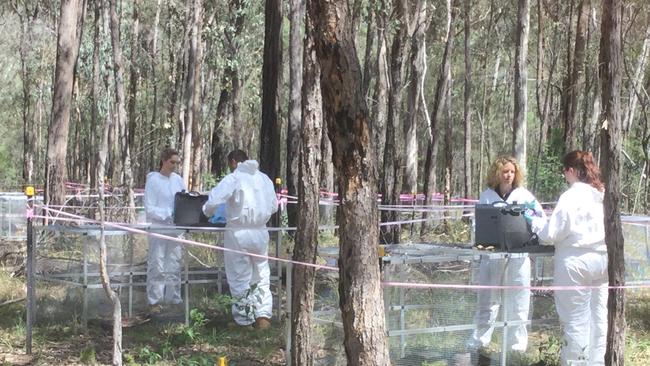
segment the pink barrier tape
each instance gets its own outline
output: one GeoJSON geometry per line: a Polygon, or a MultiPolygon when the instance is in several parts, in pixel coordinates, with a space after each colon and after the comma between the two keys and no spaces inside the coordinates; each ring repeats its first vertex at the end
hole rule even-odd
{"type": "MultiPolygon", "coordinates": [[[[104,221],[103,225],[134,233],[148,235],[189,245],[228,252],[240,254],[263,259],[272,260],[315,268],[333,271],[338,271],[338,268],[329,266],[315,264],[311,263],[299,262],[287,259],[265,255],[251,253],[207,244],[190,240],[168,236],[134,228],[117,223],[104,221]]],[[[63,212],[63,214],[71,218],[64,221],[83,221],[89,223],[103,224],[99,221],[76,215],[63,212]]],[[[43,210],[51,211],[48,207],[42,206],[43,210]]],[[[170,229],[174,229],[177,227],[170,227],[170,229]]]]}
{"type": "MultiPolygon", "coordinates": [[[[408,283],[400,282],[382,281],[382,287],[398,287],[420,289],[433,289],[437,288],[456,289],[501,289],[518,290],[527,289],[535,291],[562,291],[606,288],[611,290],[626,289],[645,289],[650,288],[650,284],[611,286],[525,286],[503,285],[475,285],[453,284],[427,283],[408,283]]],[[[177,242],[188,245],[230,252],[265,259],[320,269],[334,271],[338,272],[338,268],[334,267],[290,260],[282,258],[265,255],[250,253],[189,240],[155,233],[112,222],[103,222],[104,225],[112,227],[129,232],[151,236],[177,242]]],[[[102,224],[99,221],[68,213],[55,211],[72,218],[55,218],[38,215],[32,216],[35,218],[46,218],[56,221],[62,221],[79,223],[80,221],[89,223],[102,224]]],[[[182,230],[180,227],[170,226],[168,230],[182,230]]],[[[54,211],[45,206],[39,206],[46,211],[54,211]]],[[[196,229],[196,227],[187,227],[191,229],[196,229]]]]}
{"type": "Polygon", "coordinates": [[[26,218],[29,219],[33,219],[35,217],[33,208],[27,207],[26,210],[26,218]]]}
{"type": "Polygon", "coordinates": [[[650,288],[650,284],[631,285],[611,286],[598,286],[594,285],[590,286],[525,286],[503,285],[474,285],[452,284],[437,284],[392,282],[387,282],[382,282],[382,286],[387,287],[396,287],[422,289],[442,288],[455,289],[497,289],[520,290],[527,289],[537,291],[559,291],[578,290],[601,289],[606,288],[611,290],[626,289],[645,289],[650,288]]]}

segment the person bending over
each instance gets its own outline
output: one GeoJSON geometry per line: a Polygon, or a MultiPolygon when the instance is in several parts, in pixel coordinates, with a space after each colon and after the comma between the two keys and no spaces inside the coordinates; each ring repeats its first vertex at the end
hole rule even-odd
{"type": "MultiPolygon", "coordinates": [[[[267,175],[259,171],[258,161],[248,159],[246,153],[241,150],[234,150],[228,154],[228,164],[232,172],[225,177],[210,191],[208,200],[203,207],[204,214],[209,217],[214,214],[218,205],[226,202],[226,230],[224,234],[224,246],[229,249],[267,256],[268,251],[269,234],[265,224],[277,210],[277,199],[273,184],[267,175]]],[[[243,326],[254,324],[258,328],[269,328],[272,314],[272,295],[270,291],[270,269],[267,259],[226,251],[224,256],[226,276],[234,302],[232,306],[232,314],[236,323],[243,326]]]]}

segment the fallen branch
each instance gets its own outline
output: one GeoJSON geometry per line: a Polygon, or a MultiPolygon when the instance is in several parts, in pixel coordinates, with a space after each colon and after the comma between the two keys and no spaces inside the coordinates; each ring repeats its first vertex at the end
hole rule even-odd
{"type": "Polygon", "coordinates": [[[20,298],[19,298],[11,300],[5,301],[5,302],[0,304],[0,308],[1,307],[15,303],[20,302],[26,300],[26,298],[24,297],[20,298]]]}

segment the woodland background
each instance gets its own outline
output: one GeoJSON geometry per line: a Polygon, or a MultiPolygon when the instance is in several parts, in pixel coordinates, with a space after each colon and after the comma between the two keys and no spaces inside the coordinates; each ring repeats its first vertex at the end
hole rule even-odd
{"type": "MultiPolygon", "coordinates": [[[[435,2],[423,1],[350,0],[357,52],[362,69],[362,89],[370,111],[383,192],[395,185],[403,192],[435,191],[458,197],[476,197],[483,186],[487,165],[500,153],[512,153],[515,118],[515,63],[520,35],[527,39],[525,137],[528,186],[543,200],[555,199],[562,188],[558,159],[568,149],[579,148],[599,152],[597,120],[600,112],[598,68],[600,1],[526,1],[530,29],[517,31],[518,2],[496,0],[435,2]],[[434,162],[427,167],[426,157],[431,156],[434,162]]],[[[78,57],[74,66],[69,125],[65,129],[65,180],[97,186],[96,170],[104,127],[109,128],[105,178],[114,186],[143,187],[147,172],[156,169],[159,151],[168,144],[184,152],[183,172],[196,190],[208,190],[226,170],[225,156],[233,147],[247,150],[271,176],[283,177],[291,194],[295,194],[300,118],[300,95],[295,93],[302,58],[291,51],[301,47],[303,29],[300,2],[266,1],[139,1],[107,2],[87,0],[77,2],[78,57]],[[111,35],[119,39],[120,60],[116,61],[111,35]],[[112,28],[110,18],[112,7],[118,26],[112,28]],[[264,53],[265,38],[275,52],[264,53]],[[278,20],[265,27],[265,16],[278,20]]],[[[3,65],[0,84],[0,188],[13,191],[28,183],[44,186],[48,140],[53,146],[52,125],[59,1],[3,1],[1,12],[0,60],[3,65]]],[[[623,55],[621,101],[624,158],[621,173],[622,209],[627,212],[646,212],[648,196],[648,104],[650,20],[643,1],[627,1],[623,6],[621,25],[623,55]]],[[[325,153],[320,188],[333,191],[333,173],[325,153]]],[[[324,138],[321,151],[329,150],[324,138]]]]}

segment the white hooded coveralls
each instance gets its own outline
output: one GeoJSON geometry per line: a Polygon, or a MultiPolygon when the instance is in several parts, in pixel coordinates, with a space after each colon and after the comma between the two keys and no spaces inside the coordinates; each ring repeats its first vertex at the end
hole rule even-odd
{"type": "MultiPolygon", "coordinates": [[[[277,210],[277,200],[272,181],[263,173],[258,170],[258,161],[248,160],[239,164],[234,172],[223,178],[216,187],[211,190],[208,200],[202,208],[207,217],[211,217],[220,203],[227,203],[226,217],[227,221],[224,242],[225,248],[266,256],[268,252],[269,234],[265,224],[277,210]]],[[[234,301],[232,308],[233,318],[239,325],[250,325],[259,317],[272,318],[272,295],[270,291],[270,271],[268,259],[225,251],[224,255],[226,274],[231,294],[234,301]]]]}
{"type": "Polygon", "coordinates": [[[578,181],[561,195],[548,223],[542,220],[533,220],[533,228],[538,234],[541,240],[555,245],[554,286],[601,286],[595,289],[555,290],[555,302],[558,315],[564,331],[564,346],[560,354],[562,365],[604,365],[604,358],[606,347],[607,321],[608,278],[607,265],[608,261],[604,227],[603,193],[589,185],[578,181]]]}
{"type": "MultiPolygon", "coordinates": [[[[182,302],[181,293],[181,280],[180,275],[182,255],[182,245],[176,242],[156,237],[148,237],[149,246],[147,274],[147,296],[149,305],[162,304],[178,304],[182,302]]],[[[172,224],[175,194],[186,189],[183,179],[177,174],[173,173],[168,177],[158,172],[150,172],[147,176],[145,188],[144,202],[147,220],[155,224],[172,224]]]]}
{"type": "MultiPolygon", "coordinates": [[[[505,321],[528,321],[530,297],[530,290],[526,289],[511,290],[491,289],[479,289],[477,293],[477,308],[475,316],[476,327],[468,343],[471,348],[485,347],[490,343],[499,311],[503,302],[503,309],[506,315],[505,321]],[[500,296],[504,293],[503,300],[500,296]]],[[[490,259],[486,256],[481,258],[479,269],[479,285],[530,286],[531,264],[529,258],[490,259]]],[[[527,328],[525,324],[508,327],[507,349],[524,352],[527,347],[527,328]]],[[[531,193],[524,188],[520,187],[514,189],[506,199],[506,203],[534,204],[534,216],[545,217],[542,207],[531,193]]],[[[494,189],[488,188],[480,194],[479,204],[491,204],[503,200],[494,189]]]]}

